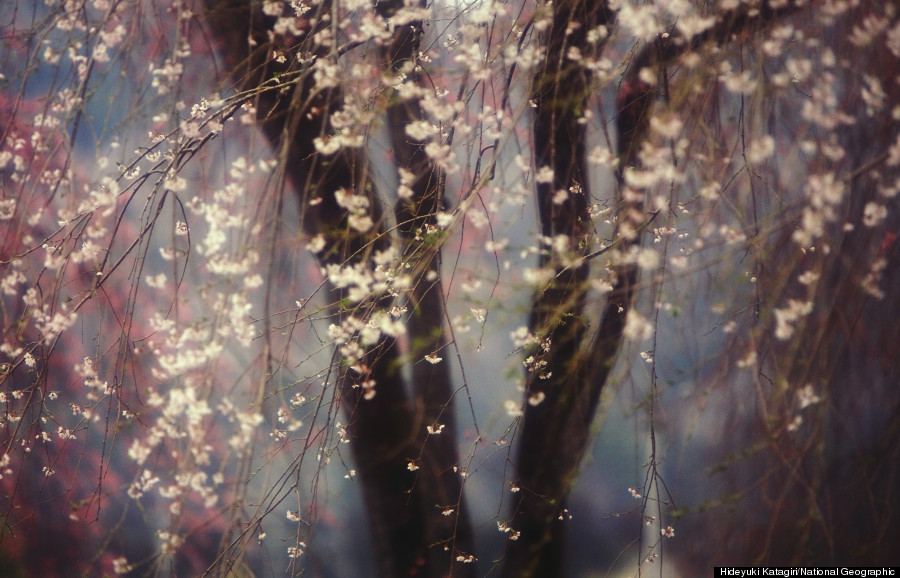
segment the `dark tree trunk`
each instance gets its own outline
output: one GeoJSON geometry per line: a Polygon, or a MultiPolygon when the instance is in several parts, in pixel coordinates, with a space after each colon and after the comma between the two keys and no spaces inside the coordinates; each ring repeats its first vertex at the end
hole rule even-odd
{"type": "MultiPolygon", "coordinates": [[[[472,552],[471,535],[457,465],[455,422],[450,404],[453,393],[447,363],[433,366],[422,361],[424,354],[440,350],[446,343],[443,333],[443,301],[440,280],[425,281],[428,268],[422,269],[409,298],[412,309],[408,326],[409,340],[413,345],[413,399],[409,399],[401,369],[401,355],[395,338],[386,336],[365,351],[363,376],[347,370],[338,358],[341,405],[349,417],[347,428],[372,531],[378,575],[389,577],[409,575],[434,576],[467,575],[473,566],[456,563],[456,556],[472,552]],[[376,395],[367,400],[359,381],[374,380],[376,395]],[[428,436],[426,426],[445,425],[442,435],[428,436]],[[420,467],[416,472],[408,468],[413,462],[420,467]]],[[[324,234],[327,246],[319,253],[321,265],[365,262],[371,252],[390,245],[386,220],[369,174],[365,149],[343,149],[330,156],[319,154],[312,141],[317,136],[331,134],[329,116],[343,101],[340,86],[313,94],[310,66],[291,61],[280,64],[268,58],[274,48],[295,55],[299,46],[274,46],[266,34],[273,22],[242,0],[207,0],[208,17],[239,90],[251,92],[261,127],[277,152],[300,201],[302,230],[308,235],[324,234]],[[347,211],[338,205],[333,192],[343,188],[366,196],[375,227],[368,233],[356,233],[347,226],[347,211]],[[247,42],[251,35],[256,43],[252,50],[247,42]],[[285,79],[277,86],[271,81],[285,79]]],[[[398,219],[407,253],[413,250],[414,225],[433,222],[442,189],[441,176],[420,149],[403,141],[403,123],[419,114],[412,104],[402,102],[388,109],[388,120],[399,162],[418,176],[410,206],[398,206],[398,219]],[[413,205],[416,212],[411,222],[404,216],[413,205]]],[[[401,28],[383,57],[395,68],[408,61],[418,44],[421,24],[401,28]]],[[[391,297],[360,304],[368,310],[391,309],[391,297]]],[[[327,14],[331,3],[318,4],[317,26],[330,26],[320,15],[327,14]]],[[[434,270],[439,272],[439,255],[433,251],[427,261],[434,270]]],[[[333,288],[332,300],[340,310],[344,294],[333,288]]],[[[310,49],[327,58],[327,48],[310,49]]],[[[389,12],[394,6],[387,3],[378,9],[389,12]]],[[[306,32],[305,40],[313,36],[317,28],[306,32]]],[[[340,318],[350,312],[339,310],[340,318]]]]}
{"type": "Polygon", "coordinates": [[[570,48],[578,48],[588,59],[596,55],[587,52],[586,32],[600,25],[610,25],[613,15],[605,3],[573,0],[553,3],[553,24],[547,33],[545,62],[533,80],[535,169],[552,168],[553,181],[537,183],[537,203],[542,235],[549,238],[564,236],[568,243],[568,257],[551,251],[540,256],[540,267],[554,270],[553,280],[535,294],[529,330],[540,340],[531,353],[534,363],[529,364],[524,421],[519,434],[517,466],[520,491],[511,526],[520,536],[506,545],[505,576],[558,576],[563,574],[564,517],[565,501],[588,441],[593,417],[606,378],[596,373],[595,367],[611,367],[619,347],[626,311],[633,297],[633,281],[629,274],[621,275],[598,330],[589,333],[584,313],[593,227],[589,210],[590,201],[589,178],[586,157],[586,127],[581,122],[592,90],[590,70],[565,56],[570,48]],[[562,202],[555,198],[560,190],[566,193],[562,202]]]}

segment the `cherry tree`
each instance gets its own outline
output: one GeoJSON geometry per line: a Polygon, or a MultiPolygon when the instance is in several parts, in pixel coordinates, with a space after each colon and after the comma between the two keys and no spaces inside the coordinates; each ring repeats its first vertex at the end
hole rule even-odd
{"type": "Polygon", "coordinates": [[[17,1],[3,6],[0,81],[1,492],[0,567],[55,574],[360,574],[387,576],[558,576],[585,558],[593,571],[702,573],[710,564],[896,564],[891,544],[900,531],[892,482],[897,474],[896,294],[900,30],[897,5],[835,0],[452,2],[339,0],[17,1]],[[627,439],[607,422],[632,427],[633,480],[617,487],[584,461],[592,449],[627,439]],[[581,515],[619,535],[614,557],[592,560],[571,530],[581,515]],[[351,533],[363,553],[327,553],[332,528],[351,533]],[[593,493],[594,519],[577,509],[593,493]],[[358,499],[358,514],[334,504],[358,499]]]}

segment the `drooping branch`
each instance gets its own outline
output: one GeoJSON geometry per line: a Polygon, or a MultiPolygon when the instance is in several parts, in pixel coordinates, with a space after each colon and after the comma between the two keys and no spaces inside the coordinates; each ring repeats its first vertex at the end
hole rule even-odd
{"type": "MultiPolygon", "coordinates": [[[[758,489],[737,506],[737,515],[756,511],[778,499],[764,526],[752,530],[739,525],[723,533],[731,557],[765,560],[767,564],[811,565],[816,563],[847,564],[900,559],[893,544],[900,533],[898,510],[879,506],[893,501],[900,468],[900,389],[900,366],[895,362],[900,329],[894,321],[900,301],[900,245],[896,242],[900,224],[900,203],[896,197],[883,195],[883,183],[895,183],[900,174],[897,162],[885,162],[900,133],[897,123],[885,121],[900,102],[900,86],[895,82],[885,83],[882,104],[871,107],[851,83],[836,82],[831,89],[852,121],[831,134],[843,154],[823,165],[810,167],[810,181],[815,182],[825,170],[839,179],[842,192],[834,207],[835,218],[825,218],[820,230],[811,235],[802,222],[761,238],[760,243],[767,265],[759,279],[769,306],[762,317],[789,310],[788,303],[807,303],[811,310],[789,326],[789,340],[767,328],[759,331],[760,349],[768,352],[758,371],[779,385],[769,398],[767,414],[753,415],[741,429],[758,428],[766,440],[766,449],[748,469],[739,484],[748,485],[747,478],[758,480],[758,489]],[[817,281],[808,286],[797,272],[814,272],[817,281]],[[880,221],[867,219],[878,206],[887,208],[880,221]],[[780,402],[795,421],[781,420],[780,402]],[[798,398],[807,413],[793,413],[798,398]],[[855,501],[863,494],[865,506],[855,501]],[[812,245],[817,251],[801,250],[812,245]]],[[[895,53],[873,44],[862,49],[849,72],[852,78],[895,78],[900,62],[895,53]]],[[[826,30],[820,39],[827,46],[841,35],[826,30]]],[[[863,22],[873,14],[865,11],[852,16],[850,21],[863,22]]],[[[896,12],[891,10],[891,28],[900,20],[896,12]]],[[[746,434],[736,443],[746,445],[746,434]]]]}

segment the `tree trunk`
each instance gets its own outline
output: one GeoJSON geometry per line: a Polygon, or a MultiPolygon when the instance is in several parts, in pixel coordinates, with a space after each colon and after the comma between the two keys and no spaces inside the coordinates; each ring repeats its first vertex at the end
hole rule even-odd
{"type": "MultiPolygon", "coordinates": [[[[446,363],[435,366],[423,362],[423,354],[438,351],[446,344],[443,334],[443,298],[439,279],[425,281],[429,269],[425,267],[415,281],[409,299],[413,308],[407,328],[415,362],[412,373],[414,398],[409,399],[401,370],[402,359],[396,339],[385,335],[358,360],[363,374],[348,370],[337,355],[342,407],[349,417],[347,428],[371,528],[378,574],[387,577],[415,574],[425,576],[467,575],[472,566],[456,563],[456,556],[472,552],[471,535],[457,465],[455,420],[451,409],[452,387],[446,363]],[[374,381],[375,397],[367,398],[361,381],[374,381]],[[426,426],[445,425],[441,435],[428,436],[426,426]]],[[[343,148],[331,156],[321,155],[313,144],[314,137],[333,134],[329,116],[344,102],[340,86],[312,94],[311,66],[294,61],[279,63],[268,58],[274,49],[296,55],[299,46],[275,46],[267,37],[273,20],[252,9],[249,2],[238,0],[207,0],[208,16],[239,89],[252,92],[259,123],[275,149],[300,200],[302,229],[309,236],[323,234],[327,242],[319,257],[321,266],[365,263],[372,252],[390,245],[386,222],[368,170],[364,148],[343,148]],[[375,228],[364,234],[348,228],[347,211],[338,204],[334,193],[342,188],[365,196],[375,228]],[[256,44],[252,50],[246,40],[252,36],[256,44]],[[271,79],[287,79],[276,86],[271,79]]],[[[399,160],[419,175],[411,202],[419,211],[412,224],[433,222],[441,189],[441,175],[418,148],[404,144],[402,123],[417,114],[410,103],[400,103],[388,109],[388,120],[399,160]]],[[[418,32],[409,36],[410,27],[400,27],[384,58],[395,68],[410,58],[418,43],[418,32]]],[[[404,216],[407,206],[397,207],[407,253],[411,250],[413,230],[404,216]]],[[[330,22],[320,16],[329,12],[330,2],[318,5],[317,25],[303,36],[307,40],[330,22]]],[[[371,299],[359,306],[370,310],[390,310],[393,298],[371,299]]],[[[353,312],[342,308],[346,294],[334,288],[330,291],[341,320],[353,312]]],[[[320,59],[329,57],[328,46],[311,49],[320,59]]],[[[430,267],[438,271],[439,255],[431,254],[430,267]]],[[[388,12],[392,4],[379,7],[388,12]]]]}

